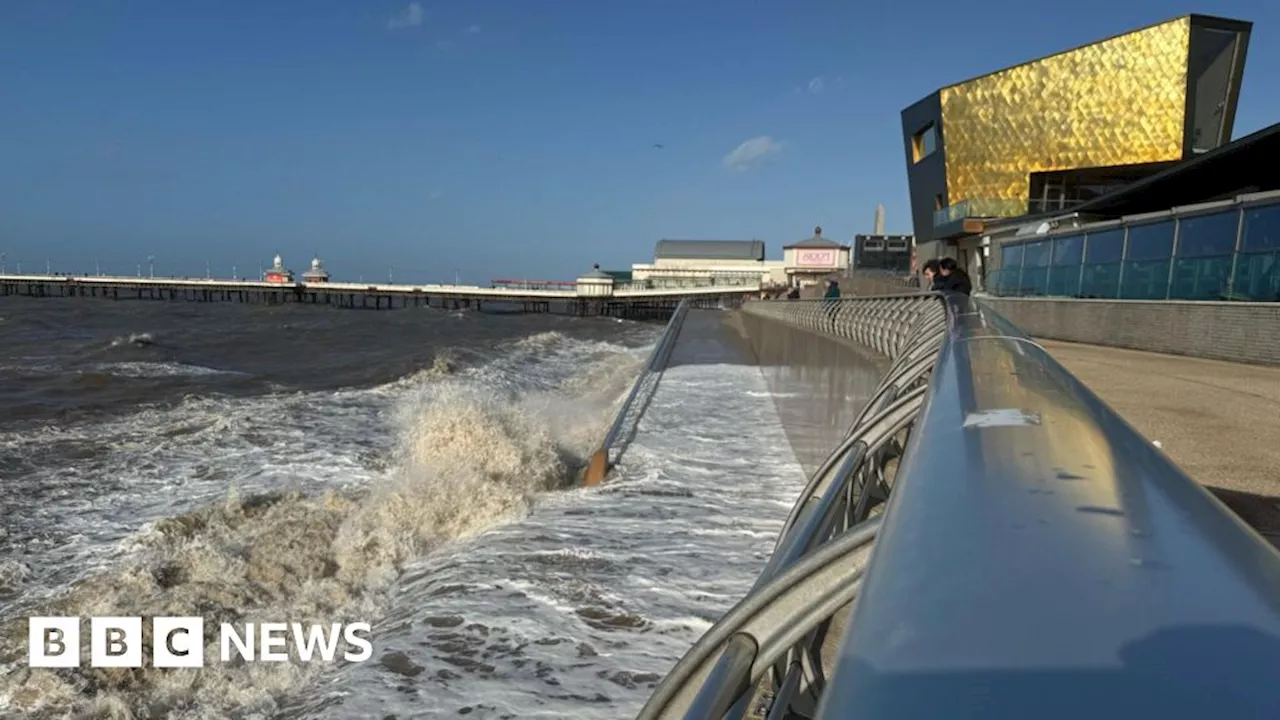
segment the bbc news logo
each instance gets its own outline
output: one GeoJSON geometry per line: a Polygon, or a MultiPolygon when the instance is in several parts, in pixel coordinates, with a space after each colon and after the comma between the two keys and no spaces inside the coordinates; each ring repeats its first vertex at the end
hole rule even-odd
{"type": "MultiPolygon", "coordinates": [[[[218,633],[221,662],[231,662],[235,655],[245,661],[286,662],[290,660],[290,642],[300,661],[313,662],[316,658],[331,663],[338,655],[339,645],[345,646],[341,657],[349,662],[363,662],[372,656],[369,623],[359,623],[304,626],[300,623],[245,623],[241,628],[223,622],[218,633]]],[[[90,667],[141,668],[144,660],[143,617],[92,617],[89,624],[90,667]]],[[[151,623],[152,629],[151,666],[157,668],[192,668],[205,666],[204,618],[199,617],[153,617],[151,623]]],[[[44,668],[79,667],[81,662],[81,619],[77,617],[31,617],[29,621],[29,666],[44,668]]]]}

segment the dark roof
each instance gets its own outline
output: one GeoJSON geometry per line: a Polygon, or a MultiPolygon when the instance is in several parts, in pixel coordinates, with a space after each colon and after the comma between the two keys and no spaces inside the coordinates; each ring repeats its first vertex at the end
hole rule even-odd
{"type": "Polygon", "coordinates": [[[783,249],[798,248],[846,248],[848,247],[840,243],[818,235],[815,235],[788,245],[783,249]]]}
{"type": "Polygon", "coordinates": [[[1116,217],[1229,198],[1248,193],[1280,189],[1280,165],[1275,161],[1280,155],[1280,122],[1107,194],[1071,208],[1075,212],[1116,217]]]}
{"type": "Polygon", "coordinates": [[[613,276],[601,270],[597,267],[579,276],[580,279],[614,279],[613,276]]]}
{"type": "Polygon", "coordinates": [[[748,260],[763,261],[765,254],[764,242],[759,240],[739,241],[711,240],[675,240],[663,239],[658,242],[655,249],[655,258],[668,259],[748,260]]]}

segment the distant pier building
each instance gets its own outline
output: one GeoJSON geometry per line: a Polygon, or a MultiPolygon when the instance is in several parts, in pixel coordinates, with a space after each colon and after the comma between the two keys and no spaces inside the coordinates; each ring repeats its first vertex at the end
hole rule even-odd
{"type": "Polygon", "coordinates": [[[303,282],[307,284],[316,284],[329,282],[329,273],[323,269],[321,260],[317,257],[313,257],[310,267],[303,275],[303,282]]]}
{"type": "Polygon", "coordinates": [[[264,276],[264,280],[269,283],[290,284],[294,282],[294,274],[284,266],[281,256],[278,254],[274,257],[272,267],[266,270],[264,276]]]}

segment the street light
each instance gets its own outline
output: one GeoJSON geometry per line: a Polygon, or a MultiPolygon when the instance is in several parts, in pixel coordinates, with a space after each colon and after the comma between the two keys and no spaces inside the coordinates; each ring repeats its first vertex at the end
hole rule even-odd
{"type": "Polygon", "coordinates": [[[154,279],[154,256],[148,256],[149,270],[149,275],[151,279],[154,279]]]}

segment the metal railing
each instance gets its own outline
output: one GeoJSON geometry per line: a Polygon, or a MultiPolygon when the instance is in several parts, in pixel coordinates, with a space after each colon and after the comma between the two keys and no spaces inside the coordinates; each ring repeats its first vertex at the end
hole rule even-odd
{"type": "Polygon", "coordinates": [[[800,495],[753,590],[693,647],[660,684],[639,718],[804,718],[1105,717],[1267,717],[1280,705],[1280,553],[1184,473],[1028,337],[972,297],[924,295],[864,300],[752,303],[743,311],[884,349],[894,364],[846,436],[800,495]]]}
{"type": "MultiPolygon", "coordinates": [[[[600,447],[590,460],[583,478],[583,484],[591,486],[599,484],[620,458],[626,446],[634,436],[639,421],[656,389],[692,303],[686,299],[680,301],[621,407],[618,411],[600,447]]],[[[707,303],[696,303],[701,307],[707,303]]]]}

